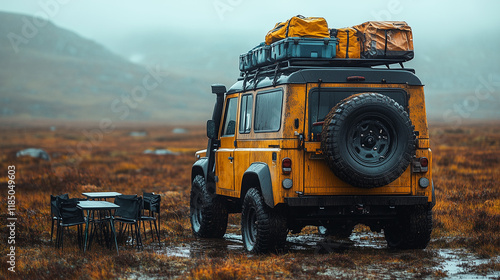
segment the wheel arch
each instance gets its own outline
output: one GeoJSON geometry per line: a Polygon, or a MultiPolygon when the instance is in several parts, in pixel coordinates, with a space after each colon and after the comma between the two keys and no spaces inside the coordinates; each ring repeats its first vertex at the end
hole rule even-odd
{"type": "Polygon", "coordinates": [[[206,179],[207,172],[208,166],[208,158],[204,157],[202,158],[201,158],[194,163],[192,167],[191,182],[192,182],[197,175],[201,175],[202,176],[206,179]]]}
{"type": "Polygon", "coordinates": [[[272,183],[271,176],[269,168],[267,164],[262,162],[256,162],[251,164],[249,168],[244,172],[241,184],[240,198],[242,202],[245,196],[249,189],[253,187],[258,189],[263,197],[264,201],[270,208],[274,208],[273,188],[272,183]]]}

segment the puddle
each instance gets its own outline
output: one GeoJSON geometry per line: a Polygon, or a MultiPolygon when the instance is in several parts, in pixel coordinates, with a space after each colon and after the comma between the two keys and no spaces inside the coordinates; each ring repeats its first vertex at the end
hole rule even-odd
{"type": "Polygon", "coordinates": [[[244,249],[241,235],[233,234],[226,234],[223,239],[194,239],[191,243],[178,246],[172,246],[165,248],[160,248],[155,251],[159,254],[163,254],[174,257],[194,258],[211,257],[222,257],[226,255],[230,252],[246,253],[245,249],[244,249]]]}
{"type": "MultiPolygon", "coordinates": [[[[474,255],[462,249],[437,249],[438,256],[442,259],[440,266],[448,275],[445,279],[493,279],[500,278],[500,271],[491,272],[485,275],[481,275],[470,273],[470,269],[475,266],[488,263],[491,259],[482,259],[478,258],[474,255]]],[[[495,261],[500,261],[498,256],[495,261]]]]}
{"type": "Polygon", "coordinates": [[[372,248],[377,249],[383,249],[387,248],[387,244],[386,244],[384,236],[382,233],[366,232],[355,232],[348,238],[353,242],[353,246],[356,247],[372,248]]]}
{"type": "MultiPolygon", "coordinates": [[[[364,232],[355,232],[347,239],[335,239],[331,237],[325,237],[318,234],[294,235],[288,235],[287,240],[287,251],[296,253],[311,254],[335,252],[341,252],[346,250],[359,248],[359,250],[366,248],[378,250],[386,250],[387,246],[382,233],[364,232]]],[[[223,239],[195,239],[190,243],[184,244],[180,246],[172,246],[165,248],[160,248],[157,253],[169,256],[186,258],[225,257],[228,253],[239,254],[248,254],[244,248],[241,235],[232,233],[225,235],[223,239]]],[[[491,259],[481,259],[463,249],[427,249],[428,252],[435,253],[435,261],[440,264],[432,269],[444,271],[447,276],[443,279],[493,279],[500,278],[500,271],[491,272],[485,275],[476,274],[471,270],[476,266],[488,263],[491,259]]],[[[387,272],[394,276],[405,271],[391,271],[387,272]]],[[[500,257],[496,257],[495,261],[500,262],[500,257]]],[[[368,270],[372,268],[367,267],[368,270]]]]}
{"type": "MultiPolygon", "coordinates": [[[[386,247],[385,243],[381,234],[369,232],[363,232],[361,233],[353,233],[349,239],[335,239],[331,237],[325,237],[318,234],[296,235],[288,235],[287,240],[287,251],[292,252],[301,252],[318,253],[326,250],[326,252],[340,250],[340,251],[354,247],[360,247],[382,249],[386,247]]],[[[206,256],[223,256],[229,252],[246,253],[243,245],[242,236],[238,234],[230,233],[224,235],[224,239],[194,239],[191,243],[178,246],[173,246],[166,248],[158,248],[157,253],[169,256],[191,258],[198,258],[206,256]]]]}

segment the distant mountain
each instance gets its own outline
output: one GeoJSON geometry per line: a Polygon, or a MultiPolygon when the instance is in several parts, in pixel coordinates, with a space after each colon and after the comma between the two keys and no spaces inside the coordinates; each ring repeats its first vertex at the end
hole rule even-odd
{"type": "Polygon", "coordinates": [[[206,88],[205,92],[193,92],[190,88],[200,82],[184,73],[167,72],[158,65],[145,67],[130,62],[116,55],[97,43],[81,37],[74,33],[47,22],[24,15],[0,12],[0,105],[0,114],[1,118],[36,119],[98,120],[105,118],[118,121],[138,120],[143,121],[152,120],[170,122],[201,120],[209,117],[213,102],[213,96],[208,93],[210,83],[200,84],[200,88],[206,88]]]}

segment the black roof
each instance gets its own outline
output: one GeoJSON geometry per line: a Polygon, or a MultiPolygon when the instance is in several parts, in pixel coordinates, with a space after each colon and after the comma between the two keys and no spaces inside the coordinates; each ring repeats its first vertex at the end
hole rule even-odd
{"type": "Polygon", "coordinates": [[[289,67],[287,68],[263,71],[260,74],[258,70],[250,73],[242,73],[242,77],[227,91],[227,94],[252,90],[273,86],[288,84],[293,84],[316,83],[320,81],[323,83],[352,83],[367,84],[380,83],[395,84],[422,85],[420,79],[415,75],[413,70],[405,68],[395,69],[390,69],[363,67],[289,67]],[[350,81],[346,78],[354,76],[359,76],[364,77],[364,80],[350,81]]]}

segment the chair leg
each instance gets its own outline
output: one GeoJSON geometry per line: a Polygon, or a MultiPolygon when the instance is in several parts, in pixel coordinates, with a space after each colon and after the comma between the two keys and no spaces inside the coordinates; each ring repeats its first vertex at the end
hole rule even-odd
{"type": "Polygon", "coordinates": [[[59,246],[59,242],[60,234],[59,223],[56,228],[56,235],[55,246],[58,250],[59,246]]]}
{"type": "Polygon", "coordinates": [[[63,242],[64,236],[64,228],[66,227],[61,227],[61,248],[64,252],[64,240],[63,242]]]}
{"type": "Polygon", "coordinates": [[[77,226],[78,234],[78,245],[80,250],[84,249],[83,248],[83,225],[81,224],[77,226]]]}
{"type": "Polygon", "coordinates": [[[57,249],[62,248],[62,241],[63,235],[62,237],[63,233],[64,227],[59,226],[58,230],[58,234],[57,249]]]}
{"type": "Polygon", "coordinates": [[[139,246],[143,246],[142,241],[140,230],[140,226],[137,224],[140,222],[138,222],[134,225],[136,225],[137,235],[138,240],[137,241],[137,245],[139,246]]]}
{"type": "MultiPolygon", "coordinates": [[[[131,234],[132,226],[129,224],[125,224],[125,236],[127,236],[127,242],[128,240],[128,236],[132,236],[131,234]]],[[[133,237],[132,239],[132,245],[133,243],[133,237]]]]}
{"type": "Polygon", "coordinates": [[[146,234],[145,221],[146,220],[143,220],[139,222],[142,222],[143,229],[144,235],[145,233],[145,238],[147,238],[146,234]]]}
{"type": "Polygon", "coordinates": [[[58,248],[59,236],[59,222],[56,223],[58,223],[56,227],[56,236],[55,243],[55,247],[58,248]]]}
{"type": "Polygon", "coordinates": [[[77,227],[77,240],[79,250],[81,248],[81,244],[80,231],[80,225],[75,226],[77,227]]]}
{"type": "Polygon", "coordinates": [[[154,224],[157,237],[158,243],[159,246],[161,247],[160,237],[159,232],[159,230],[157,226],[156,220],[154,220],[154,224]]]}
{"type": "Polygon", "coordinates": [[[53,236],[54,223],[54,219],[52,216],[51,231],[51,237],[50,241],[52,242],[53,236]]]}
{"type": "Polygon", "coordinates": [[[88,233],[89,234],[87,248],[91,248],[91,245],[93,241],[95,232],[95,228],[96,226],[94,222],[90,222],[92,223],[89,223],[89,228],[90,226],[88,233]]]}
{"type": "Polygon", "coordinates": [[[152,221],[150,219],[149,221],[150,227],[150,231],[152,238],[152,240],[154,240],[153,231],[152,225],[152,221]]]}

